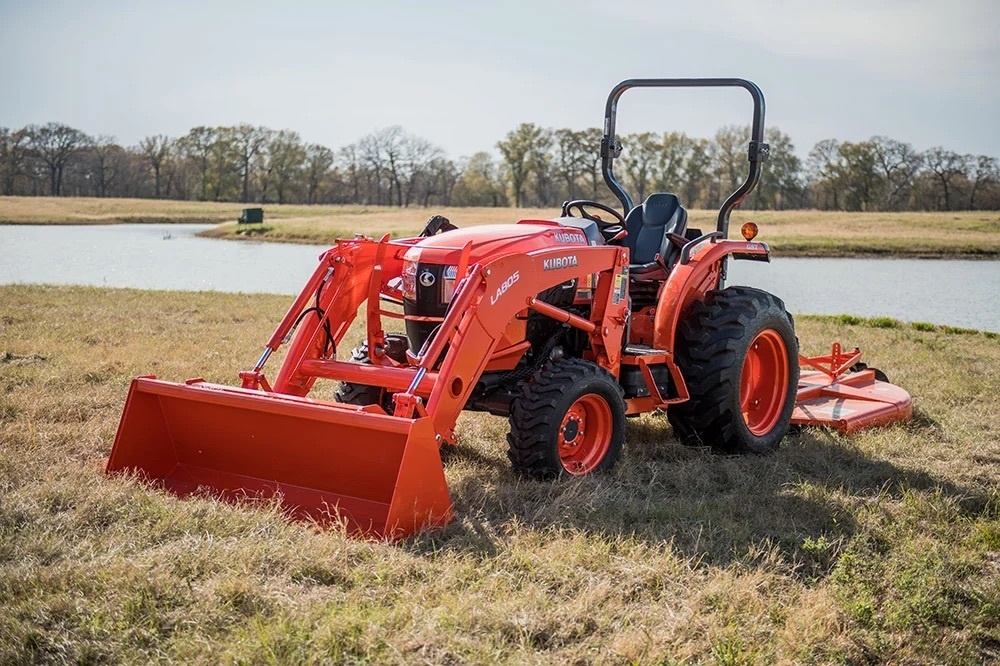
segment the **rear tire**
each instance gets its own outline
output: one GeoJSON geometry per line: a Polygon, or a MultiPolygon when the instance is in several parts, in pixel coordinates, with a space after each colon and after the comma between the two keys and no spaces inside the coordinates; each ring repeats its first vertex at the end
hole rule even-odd
{"type": "Polygon", "coordinates": [[[616,380],[607,371],[593,363],[575,358],[566,358],[548,363],[535,373],[512,404],[510,416],[509,448],[508,455],[515,471],[541,480],[566,475],[576,476],[608,471],[613,468],[622,452],[625,435],[625,411],[624,392],[616,380]]]}
{"type": "Polygon", "coordinates": [[[677,337],[676,358],[690,393],[690,401],[668,407],[668,418],[679,440],[686,445],[708,445],[722,454],[769,453],[776,449],[787,432],[794,406],[799,375],[798,346],[792,319],[781,300],[767,292],[746,287],[729,287],[707,293],[704,301],[693,303],[688,317],[680,325],[677,337]]]}

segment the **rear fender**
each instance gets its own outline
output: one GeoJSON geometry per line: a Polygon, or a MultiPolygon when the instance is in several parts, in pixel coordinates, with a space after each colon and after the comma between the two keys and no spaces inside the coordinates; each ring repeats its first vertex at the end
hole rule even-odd
{"type": "Polygon", "coordinates": [[[677,328],[693,301],[704,299],[706,293],[718,286],[724,259],[731,255],[736,258],[769,261],[769,249],[766,243],[709,239],[696,246],[673,267],[659,298],[654,319],[654,347],[673,353],[677,328]]]}

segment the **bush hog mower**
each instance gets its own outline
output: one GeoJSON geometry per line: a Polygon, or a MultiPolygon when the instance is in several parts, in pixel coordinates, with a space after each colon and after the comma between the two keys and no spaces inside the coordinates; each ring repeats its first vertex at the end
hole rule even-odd
{"type": "Polygon", "coordinates": [[[611,470],[623,451],[626,417],[664,407],[676,435],[684,444],[705,445],[725,454],[774,451],[792,423],[830,426],[845,431],[909,417],[910,396],[859,364],[859,352],[843,353],[836,345],[829,356],[801,360],[810,370],[801,374],[794,324],[780,299],[759,289],[724,285],[727,259],[769,261],[768,245],[755,240],[756,225],[744,224],[742,240],[727,240],[729,214],[756,186],[769,149],[763,141],[764,98],[755,84],[741,79],[642,79],[620,82],[608,97],[601,151],[604,180],[622,205],[622,212],[595,201],[566,201],[560,218],[457,229],[441,216],[433,217],[418,238],[340,240],[320,257],[319,265],[274,332],[255,366],[240,374],[241,388],[195,380],[180,384],[143,376],[133,381],[107,468],[108,472],[135,471],[179,495],[206,491],[224,498],[278,498],[291,514],[346,526],[352,533],[395,539],[450,521],[453,513],[438,448],[455,444],[455,423],[463,408],[509,417],[509,456],[515,471],[538,479],[611,470]],[[687,227],[687,214],[675,194],[657,193],[635,206],[612,172],[622,144],[615,138],[616,105],[622,93],[633,87],[698,87],[741,86],[753,96],[753,115],[748,178],[721,206],[716,228],[706,233],[687,227]],[[348,360],[338,360],[337,351],[357,315],[365,316],[366,338],[348,360]],[[307,398],[317,380],[339,380],[335,403],[307,398]],[[263,371],[269,355],[290,342],[278,374],[269,383],[263,371]],[[384,318],[402,318],[406,335],[385,333],[384,318]]]}

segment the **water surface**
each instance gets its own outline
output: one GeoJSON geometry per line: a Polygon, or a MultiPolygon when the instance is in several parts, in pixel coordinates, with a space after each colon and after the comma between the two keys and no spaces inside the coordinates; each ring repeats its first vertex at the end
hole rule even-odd
{"type": "MultiPolygon", "coordinates": [[[[225,241],[199,238],[193,235],[207,225],[137,225],[93,226],[0,226],[0,284],[21,283],[67,284],[181,290],[212,290],[232,292],[296,294],[314,269],[318,256],[327,246],[225,241]]],[[[1000,261],[885,259],[778,258],[770,264],[746,261],[730,261],[729,284],[746,284],[767,290],[783,298],[792,313],[886,316],[905,321],[920,321],[1000,332],[1000,261]]]]}

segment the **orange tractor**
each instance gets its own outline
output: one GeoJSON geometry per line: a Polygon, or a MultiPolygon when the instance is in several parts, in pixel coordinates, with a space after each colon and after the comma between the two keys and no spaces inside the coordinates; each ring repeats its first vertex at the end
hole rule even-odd
{"type": "Polygon", "coordinates": [[[755,239],[755,225],[744,225],[744,240],[728,240],[729,213],[756,187],[769,148],[763,141],[764,99],[756,84],[740,79],[642,79],[622,81],[609,95],[601,151],[604,180],[622,205],[622,212],[594,201],[567,201],[559,218],[459,229],[436,215],[416,239],[343,239],[321,256],[318,267],[275,330],[254,368],[240,373],[241,388],[193,380],[180,384],[143,376],[133,381],[107,467],[108,472],[134,471],[179,495],[207,491],[224,498],[279,498],[289,513],[325,523],[343,523],[354,533],[383,538],[402,538],[453,518],[439,448],[456,444],[455,425],[463,408],[509,417],[508,455],[516,471],[538,479],[611,470],[623,451],[626,417],[665,408],[676,436],[685,444],[705,445],[725,454],[773,452],[792,423],[830,426],[846,431],[909,417],[910,396],[858,362],[860,352],[843,353],[836,344],[830,356],[800,360],[793,322],[780,299],[759,289],[724,285],[727,260],[769,261],[769,246],[755,239]],[[696,87],[735,86],[748,90],[754,103],[748,179],[721,206],[716,229],[706,233],[687,227],[687,213],[673,194],[653,194],[636,206],[614,176],[613,164],[622,149],[615,137],[616,106],[621,93],[633,87],[696,87]],[[365,317],[366,339],[347,361],[337,358],[349,328],[358,315],[365,317]],[[307,398],[317,380],[339,380],[334,402],[307,398]],[[289,348],[273,382],[263,374],[268,357],[286,342],[289,348]],[[383,321],[402,318],[406,334],[386,333],[383,321]]]}

